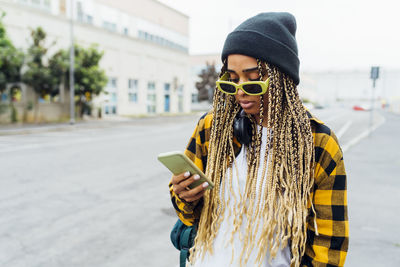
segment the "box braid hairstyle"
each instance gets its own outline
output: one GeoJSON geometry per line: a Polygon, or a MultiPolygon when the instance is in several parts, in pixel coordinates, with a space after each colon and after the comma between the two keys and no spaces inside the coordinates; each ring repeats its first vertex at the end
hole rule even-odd
{"type": "MultiPolygon", "coordinates": [[[[213,243],[223,219],[226,207],[233,200],[233,209],[229,208],[228,216],[233,216],[233,229],[230,239],[231,245],[236,234],[244,243],[243,249],[240,253],[240,266],[246,265],[253,249],[258,248],[256,262],[261,265],[269,251],[270,261],[275,257],[279,249],[289,245],[292,253],[291,266],[299,266],[301,258],[305,251],[306,237],[306,221],[308,213],[308,203],[316,213],[310,199],[310,194],[314,181],[314,147],[310,121],[300,99],[294,82],[291,77],[270,64],[257,59],[260,79],[270,78],[270,86],[268,92],[267,115],[264,119],[264,108],[265,104],[261,95],[259,128],[253,127],[253,133],[251,142],[247,147],[247,178],[244,192],[239,192],[239,197],[234,193],[232,185],[233,174],[231,168],[237,168],[234,147],[233,123],[236,115],[240,112],[240,107],[233,96],[215,90],[213,101],[213,119],[211,127],[206,174],[215,184],[215,188],[206,192],[194,246],[191,250],[190,262],[194,262],[198,256],[204,257],[206,251],[213,254],[213,243]],[[260,156],[262,131],[262,123],[266,119],[269,132],[266,146],[268,151],[262,160],[260,156]],[[256,194],[257,182],[257,175],[261,160],[265,161],[258,187],[263,187],[263,193],[256,194]],[[246,231],[242,233],[239,228],[244,223],[246,231]],[[257,232],[261,232],[260,238],[255,237],[257,232]],[[228,198],[225,204],[225,193],[228,198]],[[229,192],[225,192],[226,184],[229,192]]],[[[225,59],[219,78],[226,72],[227,64],[225,59]]],[[[254,127],[256,123],[254,117],[248,115],[254,127]]],[[[232,261],[235,254],[232,247],[232,261]]],[[[314,225],[316,230],[316,223],[314,218],[314,225]]]]}

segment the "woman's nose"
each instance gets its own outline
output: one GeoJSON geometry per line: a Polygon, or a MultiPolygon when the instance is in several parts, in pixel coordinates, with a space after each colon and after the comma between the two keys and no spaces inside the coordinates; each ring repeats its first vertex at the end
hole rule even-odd
{"type": "Polygon", "coordinates": [[[241,96],[245,95],[245,94],[242,89],[238,89],[237,94],[237,95],[241,96]]]}
{"type": "MultiPolygon", "coordinates": [[[[242,89],[238,89],[237,94],[241,96],[245,94],[242,89]]],[[[237,84],[239,85],[244,82],[246,81],[242,79],[239,79],[238,83],[237,84]]]]}

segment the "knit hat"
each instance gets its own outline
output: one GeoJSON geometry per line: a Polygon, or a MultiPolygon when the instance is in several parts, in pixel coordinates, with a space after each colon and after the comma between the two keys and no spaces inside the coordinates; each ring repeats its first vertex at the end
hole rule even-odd
{"type": "Polygon", "coordinates": [[[270,63],[276,66],[283,72],[287,74],[292,78],[296,85],[299,84],[299,64],[297,44],[295,39],[296,25],[295,17],[291,14],[286,12],[270,12],[266,13],[261,13],[248,19],[241,24],[232,32],[226,38],[221,56],[223,63],[229,54],[241,54],[253,57],[270,63]]]}

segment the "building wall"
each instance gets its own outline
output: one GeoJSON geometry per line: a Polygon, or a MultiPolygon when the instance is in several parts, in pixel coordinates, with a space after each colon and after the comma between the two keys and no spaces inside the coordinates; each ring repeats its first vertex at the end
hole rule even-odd
{"type": "MultiPolygon", "coordinates": [[[[134,115],[148,113],[149,93],[149,83],[155,83],[155,113],[164,113],[166,99],[165,84],[170,84],[170,89],[168,93],[170,106],[169,112],[186,112],[190,111],[191,96],[189,75],[190,71],[190,64],[187,46],[188,40],[187,30],[188,26],[188,17],[161,4],[156,1],[150,0],[140,1],[147,4],[139,5],[137,1],[80,1],[74,0],[75,3],[81,2],[81,7],[77,8],[76,17],[80,11],[80,17],[74,24],[74,34],[76,42],[80,45],[87,47],[94,43],[98,44],[100,50],[105,52],[100,64],[111,82],[106,89],[108,93],[102,94],[93,101],[95,105],[102,106],[103,112],[108,108],[110,112],[114,106],[117,115],[134,115]],[[147,21],[149,14],[145,15],[152,7],[156,12],[158,18],[162,12],[166,12],[162,21],[147,21]],[[137,90],[129,89],[129,79],[137,81],[137,90]],[[129,92],[136,92],[136,102],[129,101],[129,92]],[[111,24],[104,23],[105,15],[111,24]],[[168,39],[162,37],[161,34],[169,34],[168,39]],[[123,12],[121,11],[125,2],[127,5],[123,12]],[[106,7],[110,2],[114,8],[106,7]],[[140,13],[142,17],[134,16],[140,13]],[[147,28],[140,25],[147,25],[147,28]]],[[[41,6],[33,6],[29,0],[25,3],[21,0],[0,0],[0,8],[7,13],[4,22],[8,34],[13,41],[16,47],[26,49],[30,44],[30,29],[40,26],[48,33],[48,44],[56,41],[49,51],[49,55],[61,48],[68,49],[70,42],[70,24],[68,18],[68,14],[70,10],[69,1],[57,0],[50,1],[50,6],[41,6]]]]}
{"type": "Polygon", "coordinates": [[[390,70],[381,68],[380,72],[380,76],[376,81],[375,88],[373,88],[373,83],[370,77],[370,70],[346,71],[338,71],[315,73],[302,73],[299,88],[300,95],[320,104],[325,105],[329,105],[338,100],[367,102],[373,98],[395,104],[400,97],[400,70],[390,70]]]}
{"type": "Polygon", "coordinates": [[[161,3],[155,0],[149,0],[145,1],[141,0],[98,0],[98,2],[103,4],[109,6],[122,10],[137,17],[152,23],[158,25],[165,27],[172,30],[185,36],[189,36],[188,20],[188,16],[161,3]]]}

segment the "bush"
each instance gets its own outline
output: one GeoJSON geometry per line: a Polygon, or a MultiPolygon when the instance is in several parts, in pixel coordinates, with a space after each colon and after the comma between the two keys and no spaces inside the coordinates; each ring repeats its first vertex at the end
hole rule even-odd
{"type": "Polygon", "coordinates": [[[11,122],[14,123],[18,122],[18,114],[16,109],[14,105],[12,105],[11,108],[11,122]]]}

